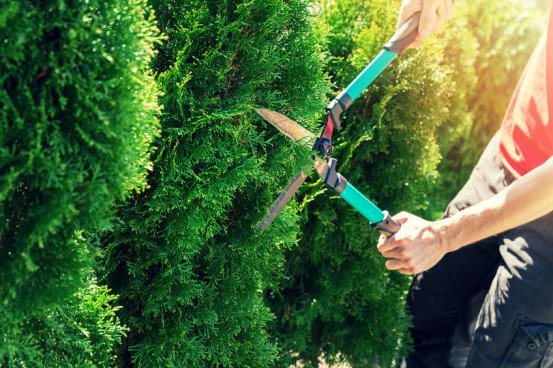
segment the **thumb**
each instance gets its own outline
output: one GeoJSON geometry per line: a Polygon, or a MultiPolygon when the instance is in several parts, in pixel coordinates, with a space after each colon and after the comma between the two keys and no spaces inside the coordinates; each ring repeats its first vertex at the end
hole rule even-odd
{"type": "Polygon", "coordinates": [[[402,225],[408,221],[411,216],[412,215],[407,212],[403,211],[397,214],[392,217],[394,221],[398,223],[400,225],[402,225]]]}

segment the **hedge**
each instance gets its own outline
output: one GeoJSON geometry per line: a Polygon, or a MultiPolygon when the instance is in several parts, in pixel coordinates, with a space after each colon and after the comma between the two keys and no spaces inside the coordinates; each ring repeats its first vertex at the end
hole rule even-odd
{"type": "Polygon", "coordinates": [[[157,88],[148,69],[158,32],[142,1],[68,1],[62,0],[40,1],[17,0],[0,4],[0,38],[2,42],[0,61],[0,313],[0,365],[29,366],[70,366],[106,366],[113,358],[113,346],[123,332],[104,288],[97,286],[92,274],[99,251],[99,234],[111,226],[114,216],[113,204],[146,187],[145,179],[154,137],[157,133],[157,88]]]}
{"type": "Polygon", "coordinates": [[[266,325],[273,317],[264,302],[264,290],[282,275],[283,251],[296,243],[299,235],[298,218],[293,203],[265,233],[255,228],[291,176],[312,160],[254,113],[255,108],[263,106],[284,112],[310,126],[324,104],[329,84],[322,71],[321,36],[304,0],[236,0],[222,1],[191,0],[183,2],[151,1],[166,38],[153,65],[158,75],[157,82],[163,93],[162,133],[156,144],[154,171],[148,178],[151,188],[120,209],[121,223],[105,242],[108,284],[121,296],[121,318],[130,328],[121,356],[126,367],[264,367],[272,365],[277,354],[275,343],[268,334],[266,325]]]}

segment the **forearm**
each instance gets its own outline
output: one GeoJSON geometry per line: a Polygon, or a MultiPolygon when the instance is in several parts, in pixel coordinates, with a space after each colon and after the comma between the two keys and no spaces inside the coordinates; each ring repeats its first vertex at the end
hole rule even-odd
{"type": "Polygon", "coordinates": [[[437,230],[442,241],[449,251],[453,251],[469,244],[523,224],[545,215],[553,210],[553,158],[521,178],[496,195],[462,211],[449,218],[435,222],[437,230]]]}

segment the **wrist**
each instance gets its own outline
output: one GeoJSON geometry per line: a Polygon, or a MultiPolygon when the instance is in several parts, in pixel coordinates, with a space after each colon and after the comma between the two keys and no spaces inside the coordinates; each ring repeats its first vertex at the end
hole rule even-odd
{"type": "Polygon", "coordinates": [[[433,232],[437,238],[442,249],[444,249],[444,254],[447,253],[452,252],[460,248],[457,243],[455,234],[454,229],[454,222],[450,217],[445,219],[439,220],[432,223],[432,228],[433,232]]]}

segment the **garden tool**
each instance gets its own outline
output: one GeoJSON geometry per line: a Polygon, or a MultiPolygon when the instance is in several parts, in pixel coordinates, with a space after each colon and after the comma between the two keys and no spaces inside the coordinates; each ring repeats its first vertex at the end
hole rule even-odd
{"type": "MultiPolygon", "coordinates": [[[[399,29],[385,45],[383,51],[339,94],[330,103],[326,108],[325,123],[322,133],[318,137],[291,119],[277,112],[262,108],[257,110],[258,114],[284,134],[297,143],[311,147],[316,153],[314,166],[321,179],[337,193],[343,199],[369,220],[372,225],[387,236],[391,236],[399,230],[400,225],[393,220],[387,211],[383,211],[359,191],[340,174],[336,171],[337,160],[331,157],[333,149],[332,142],[332,135],[335,128],[339,128],[341,124],[340,115],[351,106],[353,102],[397,56],[402,54],[417,37],[420,13],[417,13],[399,29]]],[[[303,171],[295,176],[287,187],[280,195],[270,209],[268,214],[257,227],[262,229],[267,228],[292,197],[307,177],[303,171]]]]}

